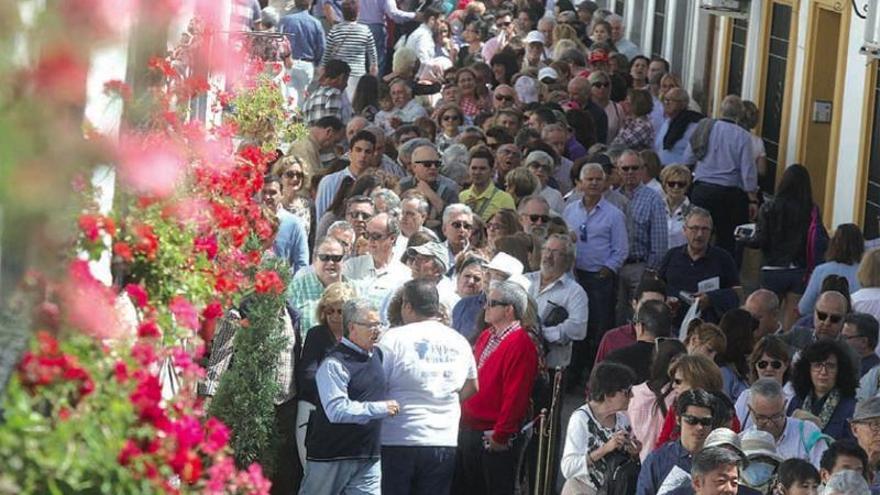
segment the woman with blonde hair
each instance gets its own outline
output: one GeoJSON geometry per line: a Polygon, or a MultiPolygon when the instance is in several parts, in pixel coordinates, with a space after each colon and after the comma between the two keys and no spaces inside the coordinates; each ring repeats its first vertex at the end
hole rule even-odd
{"type": "Polygon", "coordinates": [[[301,219],[307,235],[311,230],[314,220],[313,216],[314,206],[308,186],[310,178],[307,173],[307,168],[302,160],[298,157],[291,155],[280,159],[274,166],[274,174],[281,178],[283,195],[281,199],[281,204],[283,208],[301,219]]]}
{"type": "Polygon", "coordinates": [[[356,299],[356,292],[352,286],[344,282],[336,282],[327,286],[316,308],[316,318],[319,324],[307,331],[300,358],[295,364],[295,380],[298,403],[296,423],[296,441],[301,462],[305,465],[306,457],[305,440],[309,415],[320,403],[316,381],[317,368],[329,352],[341,339],[343,334],[342,308],[344,301],[356,299]]]}
{"type": "Polygon", "coordinates": [[[684,232],[685,220],[691,206],[687,193],[691,184],[692,173],[687,166],[679,164],[672,164],[662,169],[660,173],[660,181],[663,191],[667,214],[668,240],[668,247],[671,249],[675,247],[684,245],[687,241],[684,232]]]}
{"type": "Polygon", "coordinates": [[[494,254],[497,250],[496,242],[502,237],[512,235],[523,230],[517,215],[513,210],[507,209],[501,209],[490,217],[486,224],[488,247],[490,251],[494,254]]]}
{"type": "Polygon", "coordinates": [[[525,166],[520,166],[510,171],[505,178],[506,191],[513,197],[515,204],[518,205],[520,200],[535,193],[538,189],[540,185],[539,179],[525,166]]]}
{"type": "Polygon", "coordinates": [[[852,306],[854,311],[871,314],[880,321],[880,249],[873,249],[863,255],[857,273],[857,278],[861,288],[851,295],[852,306]]]}

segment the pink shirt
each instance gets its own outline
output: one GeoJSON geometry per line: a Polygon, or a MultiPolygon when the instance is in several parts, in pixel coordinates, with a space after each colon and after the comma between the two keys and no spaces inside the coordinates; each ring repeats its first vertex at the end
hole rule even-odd
{"type": "MultiPolygon", "coordinates": [[[[642,461],[654,450],[664,419],[662,412],[655,404],[656,398],[653,392],[648,387],[646,382],[632,387],[633,396],[628,406],[627,413],[633,433],[642,443],[642,448],[640,452],[640,457],[642,461]]],[[[672,406],[676,394],[672,392],[664,399],[667,410],[672,406]]]]}

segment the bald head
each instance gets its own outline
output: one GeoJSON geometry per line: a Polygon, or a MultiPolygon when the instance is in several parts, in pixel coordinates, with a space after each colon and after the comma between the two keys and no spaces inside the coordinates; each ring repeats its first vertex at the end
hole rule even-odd
{"type": "Polygon", "coordinates": [[[821,294],[816,303],[814,311],[814,323],[815,335],[817,339],[837,339],[843,327],[843,321],[848,311],[848,300],[842,293],[835,291],[826,291],[821,294]]]}
{"type": "Polygon", "coordinates": [[[570,80],[567,87],[569,98],[578,103],[582,108],[587,103],[590,97],[591,85],[588,79],[584,77],[579,76],[570,80]]]}
{"type": "Polygon", "coordinates": [[[368,120],[361,116],[355,116],[350,120],[346,126],[346,137],[349,142],[356,133],[365,128],[370,124],[368,120]]]}
{"type": "Polygon", "coordinates": [[[754,341],[756,342],[766,335],[774,333],[779,329],[779,297],[773,292],[766,289],[758,289],[747,298],[742,308],[747,311],[760,323],[754,334],[754,341]]]}

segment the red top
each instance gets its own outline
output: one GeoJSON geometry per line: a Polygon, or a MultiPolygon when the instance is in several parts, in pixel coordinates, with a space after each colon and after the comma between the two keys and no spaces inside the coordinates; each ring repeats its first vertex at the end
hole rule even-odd
{"type": "MultiPolygon", "coordinates": [[[[506,443],[511,435],[519,433],[527,413],[532,390],[538,370],[538,355],[534,344],[524,329],[520,328],[509,333],[478,369],[478,392],[462,403],[461,420],[464,425],[475,430],[495,430],[491,438],[498,443],[506,443]]],[[[486,329],[481,333],[474,347],[475,360],[479,359],[492,334],[492,329],[486,329]]]]}
{"type": "Polygon", "coordinates": [[[631,324],[627,324],[605,332],[599,344],[595,360],[595,364],[599,364],[612,352],[618,349],[629,346],[636,343],[635,327],[631,324]]]}

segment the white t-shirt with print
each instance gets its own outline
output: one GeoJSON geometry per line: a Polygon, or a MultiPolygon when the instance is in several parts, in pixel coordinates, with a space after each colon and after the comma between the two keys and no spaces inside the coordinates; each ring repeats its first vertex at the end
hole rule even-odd
{"type": "Polygon", "coordinates": [[[470,344],[461,334],[435,320],[428,320],[390,329],[382,336],[379,345],[382,350],[387,390],[386,398],[396,400],[400,406],[400,414],[383,420],[381,442],[385,446],[423,446],[456,447],[460,415],[459,392],[467,379],[476,379],[477,369],[470,344]]]}

